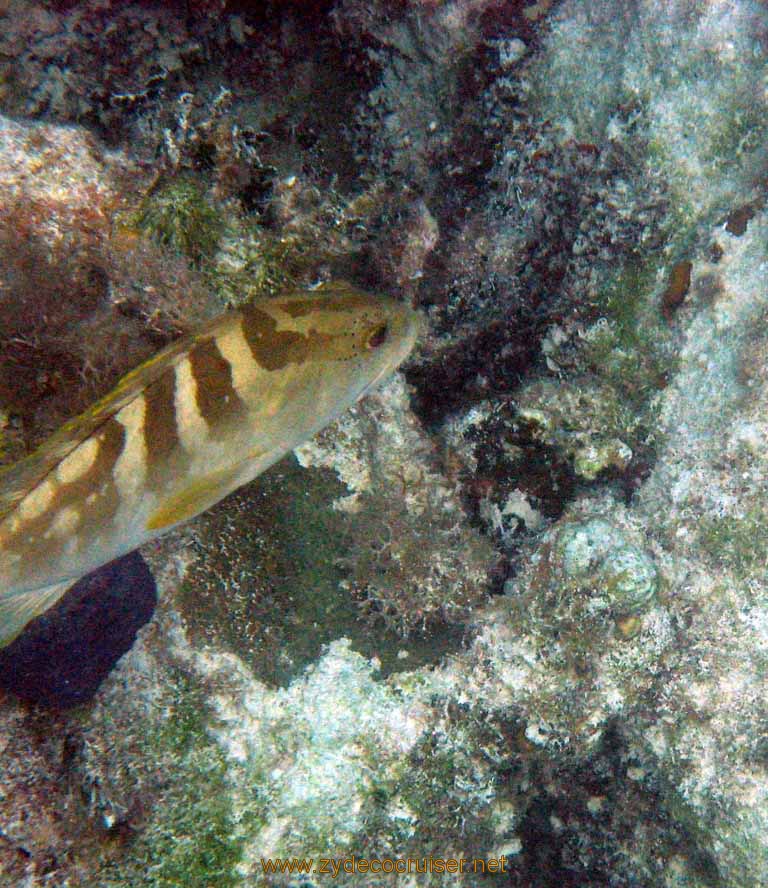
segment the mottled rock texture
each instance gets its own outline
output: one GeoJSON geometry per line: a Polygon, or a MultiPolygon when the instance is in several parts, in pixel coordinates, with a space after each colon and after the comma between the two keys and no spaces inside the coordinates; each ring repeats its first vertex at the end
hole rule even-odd
{"type": "MultiPolygon", "coordinates": [[[[764,4],[743,0],[370,2],[135,4],[0,2],[0,456],[9,463],[147,354],[223,304],[337,276],[414,301],[426,314],[425,334],[403,373],[266,477],[144,554],[161,591],[155,616],[92,700],[72,714],[43,713],[6,696],[0,708],[0,873],[11,884],[71,886],[288,886],[297,877],[265,873],[263,857],[505,858],[506,873],[484,877],[489,884],[525,886],[744,888],[768,883],[766,480],[768,218],[765,213],[768,19],[764,4]]],[[[476,875],[419,872],[385,877],[398,886],[475,885],[476,875]]],[[[366,875],[342,872],[333,884],[357,886],[366,875]]]]}

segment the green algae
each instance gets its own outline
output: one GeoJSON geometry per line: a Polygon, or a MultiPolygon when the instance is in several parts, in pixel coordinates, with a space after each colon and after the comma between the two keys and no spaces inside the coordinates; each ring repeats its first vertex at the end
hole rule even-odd
{"type": "MultiPolygon", "coordinates": [[[[438,857],[495,858],[514,815],[501,816],[501,810],[518,810],[505,784],[515,756],[514,742],[510,747],[510,735],[521,736],[518,725],[500,719],[482,707],[459,707],[437,694],[431,702],[447,716],[438,728],[425,734],[396,768],[390,768],[387,780],[378,782],[367,790],[363,812],[364,828],[345,844],[355,853],[366,847],[375,848],[378,856],[425,858],[431,855],[438,857]]],[[[425,885],[443,885],[444,874],[425,879],[425,885]]],[[[505,878],[494,879],[494,873],[488,873],[483,884],[505,884],[505,878]]]]}
{"type": "Polygon", "coordinates": [[[242,857],[245,834],[258,823],[259,808],[255,805],[236,814],[226,757],[210,733],[212,714],[205,690],[199,682],[181,669],[175,669],[173,680],[158,710],[162,717],[152,720],[141,738],[139,753],[143,759],[154,763],[159,773],[164,773],[145,822],[139,827],[123,852],[103,863],[98,882],[105,888],[207,888],[214,884],[219,888],[235,888],[242,883],[236,868],[242,857]]]}
{"type": "Polygon", "coordinates": [[[200,265],[211,257],[217,248],[224,229],[224,218],[214,206],[208,201],[200,184],[188,177],[180,177],[156,188],[147,195],[132,221],[142,231],[153,240],[177,253],[185,256],[196,265],[200,265]]]}
{"type": "Polygon", "coordinates": [[[483,834],[487,842],[489,807],[495,797],[495,769],[478,750],[479,731],[473,718],[462,713],[462,720],[451,726],[447,733],[435,732],[424,738],[410,756],[410,766],[398,788],[398,796],[413,813],[418,827],[418,844],[438,854],[445,836],[465,831],[473,833],[478,842],[483,834]]]}
{"type": "Polygon", "coordinates": [[[653,296],[656,289],[659,259],[648,258],[631,261],[605,285],[598,297],[597,306],[608,322],[587,347],[587,353],[595,371],[609,383],[621,397],[626,398],[637,407],[642,407],[666,384],[666,380],[675,372],[676,364],[669,332],[663,323],[659,307],[653,296]]]}
{"type": "Polygon", "coordinates": [[[253,299],[274,296],[287,289],[299,279],[302,270],[318,258],[316,249],[313,253],[310,245],[297,235],[282,235],[269,231],[255,221],[247,220],[235,237],[225,239],[219,256],[209,275],[211,284],[225,303],[236,306],[253,299]]]}
{"type": "Polygon", "coordinates": [[[754,506],[740,516],[728,516],[716,517],[709,515],[703,516],[699,523],[699,545],[712,562],[731,571],[741,579],[746,579],[758,572],[764,574],[766,565],[765,542],[768,522],[765,510],[758,506],[754,506]]]}

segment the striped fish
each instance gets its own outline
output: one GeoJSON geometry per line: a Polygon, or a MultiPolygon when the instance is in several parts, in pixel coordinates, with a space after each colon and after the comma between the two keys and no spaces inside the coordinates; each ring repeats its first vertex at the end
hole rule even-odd
{"type": "Polygon", "coordinates": [[[77,579],[206,510],[236,488],[253,479],[290,450],[323,428],[396,368],[409,353],[419,330],[419,315],[403,304],[365,294],[340,281],[314,290],[256,302],[212,320],[199,332],[170,346],[123,378],[111,393],[85,413],[65,425],[29,457],[0,473],[0,648],[11,642],[29,621],[52,606],[77,579]]]}

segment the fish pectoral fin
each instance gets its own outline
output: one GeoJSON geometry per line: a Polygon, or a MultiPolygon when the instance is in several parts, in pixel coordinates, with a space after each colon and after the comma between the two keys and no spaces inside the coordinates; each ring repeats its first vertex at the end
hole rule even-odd
{"type": "Polygon", "coordinates": [[[209,508],[233,490],[240,484],[244,463],[241,462],[234,466],[192,481],[188,486],[163,500],[147,521],[146,529],[152,531],[162,531],[174,525],[192,518],[209,508]]]}
{"type": "Polygon", "coordinates": [[[19,635],[30,621],[51,608],[76,581],[71,579],[53,585],[25,592],[11,594],[0,596],[0,648],[6,647],[19,635]]]}

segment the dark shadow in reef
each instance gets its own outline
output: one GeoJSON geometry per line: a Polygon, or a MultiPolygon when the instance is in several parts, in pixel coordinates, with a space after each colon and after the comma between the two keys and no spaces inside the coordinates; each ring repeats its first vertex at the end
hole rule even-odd
{"type": "Polygon", "coordinates": [[[58,603],[28,624],[21,635],[0,652],[0,687],[27,702],[51,709],[67,709],[90,700],[122,655],[130,649],[138,631],[152,616],[157,599],[155,581],[143,558],[135,551],[102,567],[79,580],[58,603]]]}
{"type": "Polygon", "coordinates": [[[715,861],[702,836],[697,836],[677,817],[665,799],[663,781],[636,756],[619,723],[615,722],[607,727],[600,743],[592,755],[583,760],[563,760],[560,764],[546,763],[541,771],[534,767],[528,777],[531,786],[541,785],[541,791],[532,797],[516,828],[523,850],[510,861],[510,885],[522,888],[634,888],[652,883],[638,875],[638,861],[651,860],[661,868],[664,862],[676,859],[686,861],[692,884],[706,888],[722,888],[722,881],[715,861]],[[628,776],[635,766],[644,776],[640,780],[628,776]]]}

